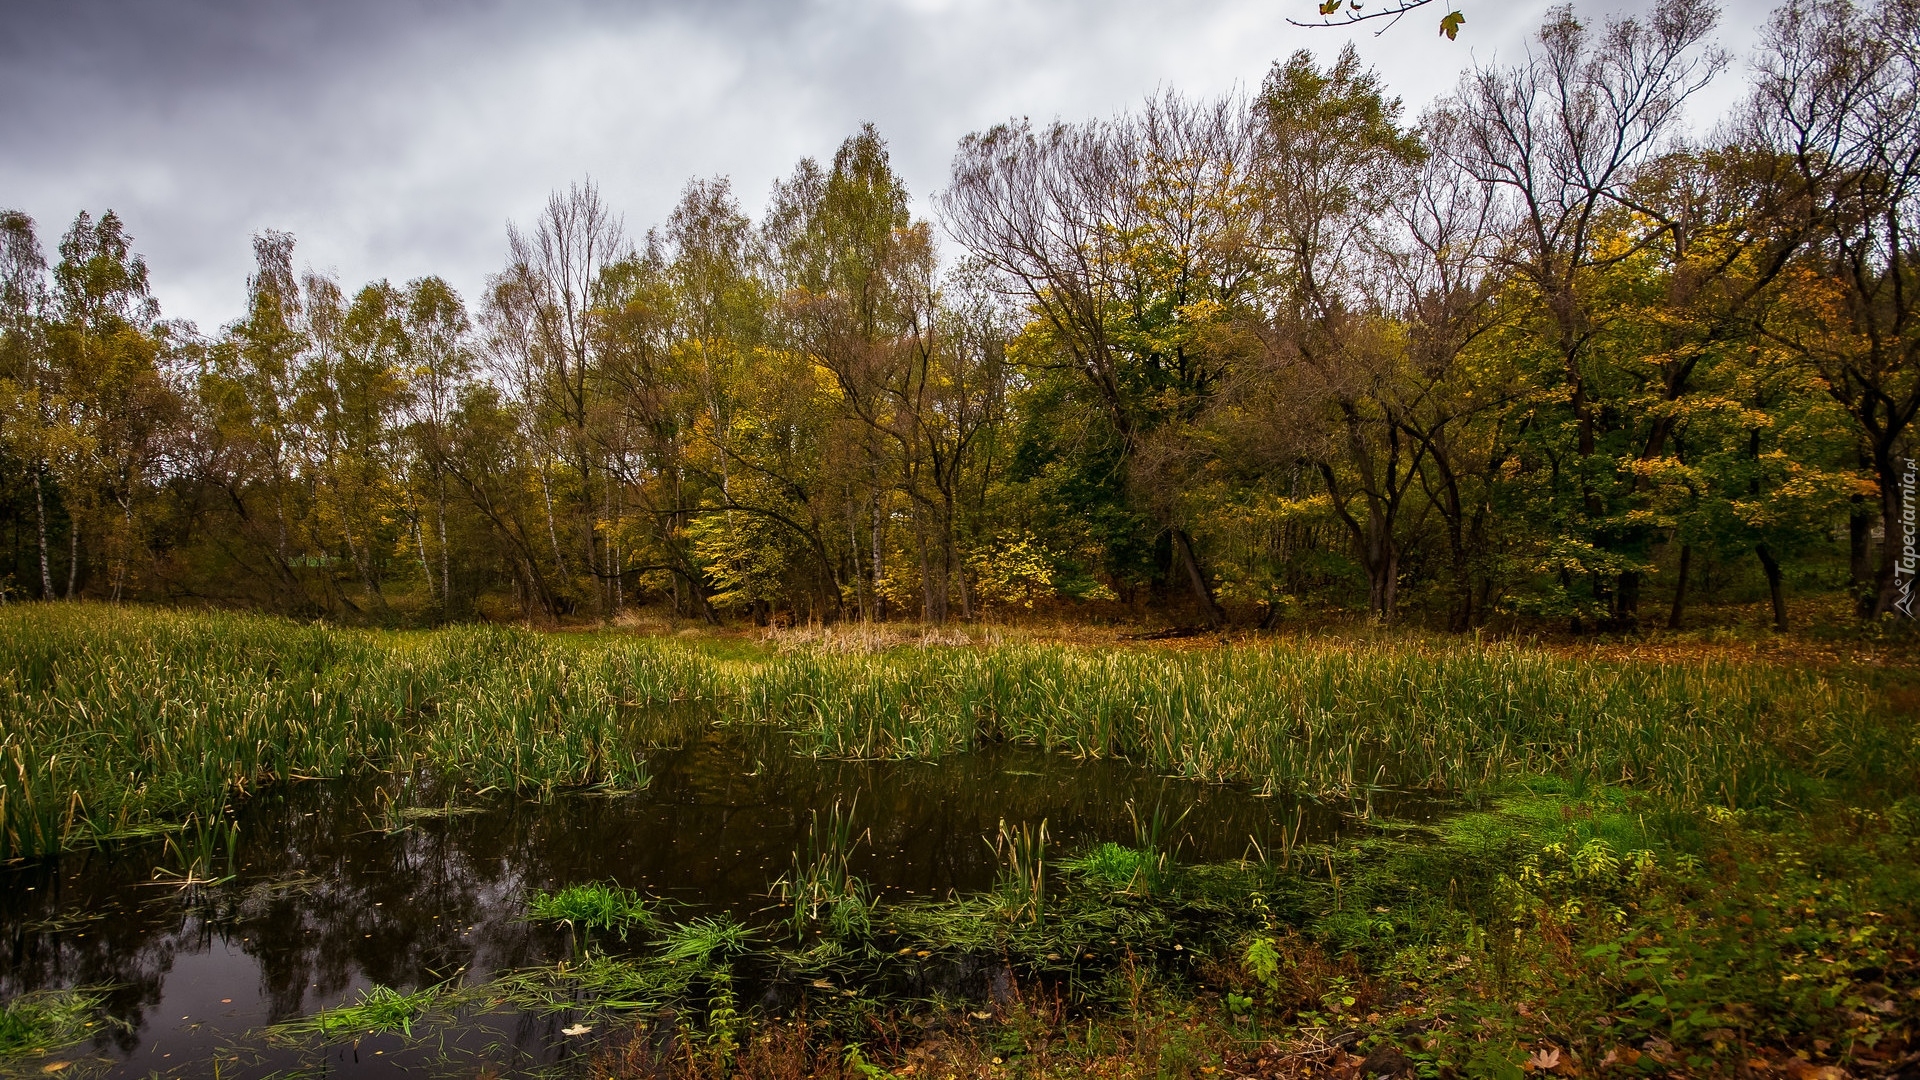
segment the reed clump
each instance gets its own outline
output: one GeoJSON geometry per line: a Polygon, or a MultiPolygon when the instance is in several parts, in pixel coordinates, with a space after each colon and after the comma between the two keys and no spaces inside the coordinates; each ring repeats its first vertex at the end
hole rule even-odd
{"type": "Polygon", "coordinates": [[[737,709],[796,730],[806,750],[823,756],[936,758],[994,741],[1021,742],[1079,756],[1124,758],[1197,781],[1249,783],[1308,796],[1349,795],[1380,784],[1470,795],[1495,790],[1514,778],[1543,774],[1628,786],[1686,803],[1736,807],[1797,802],[1825,782],[1911,774],[1915,754],[1864,683],[1839,674],[1748,662],[1649,663],[1577,659],[1511,645],[1326,640],[1181,653],[1018,644],[974,648],[904,648],[874,655],[782,653],[735,683],[737,709]]]}
{"type": "Polygon", "coordinates": [[[1911,784],[1920,754],[1867,683],[1844,673],[1725,659],[1670,663],[1575,658],[1517,646],[1424,640],[1317,640],[1183,652],[1032,644],[908,645],[868,652],[801,645],[747,658],[720,656],[692,642],[611,635],[549,635],[493,626],[401,633],[298,624],[268,617],[70,605],[28,605],[0,610],[0,858],[41,854],[218,812],[264,784],[361,772],[431,773],[435,789],[545,796],[566,788],[641,786],[649,733],[708,723],[767,724],[792,732],[798,752],[828,757],[936,759],[1002,741],[1089,758],[1124,758],[1172,775],[1312,796],[1350,796],[1384,785],[1478,798],[1531,775],[1630,788],[1680,806],[1789,806],[1849,784],[1911,784]]]}
{"type": "Polygon", "coordinates": [[[556,647],[532,634],[470,626],[428,634],[397,634],[300,624],[268,617],[44,604],[0,610],[0,858],[48,854],[77,843],[141,834],[160,821],[216,817],[234,799],[270,783],[372,772],[430,771],[439,781],[474,790],[543,795],[571,787],[637,787],[646,782],[644,760],[625,714],[635,693],[646,699],[699,683],[693,656],[672,650],[584,650],[556,647]]]}

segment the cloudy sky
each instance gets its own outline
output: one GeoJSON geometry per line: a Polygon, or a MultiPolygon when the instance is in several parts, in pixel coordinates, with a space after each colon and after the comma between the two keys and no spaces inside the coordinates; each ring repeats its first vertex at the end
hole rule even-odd
{"type": "MultiPolygon", "coordinates": [[[[1547,0],[1460,0],[1469,20],[1457,44],[1434,35],[1439,10],[1417,12],[1384,34],[1292,28],[1284,18],[1310,11],[1310,0],[721,0],[708,3],[460,0],[5,0],[0,3],[0,204],[32,213],[50,250],[77,210],[117,209],[149,263],[164,310],[212,330],[239,313],[253,232],[273,226],[298,235],[297,262],[357,282],[440,273],[471,297],[503,257],[507,221],[530,221],[551,189],[590,175],[636,235],[665,216],[689,176],[728,175],[751,212],[800,156],[825,157],[864,120],[877,123],[925,214],[960,136],[1012,116],[1074,120],[1116,113],[1162,85],[1209,95],[1256,83],[1273,60],[1305,47],[1330,57],[1350,36],[1413,110],[1452,87],[1464,65],[1518,55],[1547,0]]],[[[1737,0],[1724,16],[1722,44],[1744,59],[1767,0],[1737,0]]],[[[1695,114],[1702,124],[1737,93],[1738,65],[1695,114]]],[[[1578,11],[1598,19],[1644,0],[1579,0],[1578,11]]]]}

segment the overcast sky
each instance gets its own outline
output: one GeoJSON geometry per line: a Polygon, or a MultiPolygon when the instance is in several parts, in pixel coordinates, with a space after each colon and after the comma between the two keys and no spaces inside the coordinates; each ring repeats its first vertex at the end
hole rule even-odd
{"type": "MultiPolygon", "coordinates": [[[[477,0],[116,0],[0,0],[0,204],[33,214],[49,252],[77,210],[118,210],[148,261],[164,311],[211,331],[240,312],[253,232],[271,226],[297,234],[297,264],[337,273],[345,285],[441,273],[471,298],[504,257],[506,222],[529,222],[552,189],[591,175],[635,236],[665,216],[688,177],[726,175],[756,217],[772,183],[804,155],[825,159],[863,120],[876,122],[925,215],[961,136],[1013,116],[1075,120],[1117,113],[1163,85],[1207,95],[1256,84],[1272,62],[1303,46],[1330,58],[1350,36],[1413,111],[1453,86],[1465,64],[1517,55],[1549,4],[1543,0],[1460,0],[1469,20],[1456,44],[1435,36],[1441,0],[1385,33],[1292,28],[1284,17],[1310,11],[1310,0],[742,0],[738,2],[508,3],[477,0]]],[[[1748,0],[1726,9],[1721,43],[1744,60],[1769,4],[1748,0]]],[[[1732,98],[1744,73],[1737,65],[1695,115],[1704,124],[1732,98]]],[[[1580,0],[1579,13],[1598,19],[1622,9],[1580,0]]]]}

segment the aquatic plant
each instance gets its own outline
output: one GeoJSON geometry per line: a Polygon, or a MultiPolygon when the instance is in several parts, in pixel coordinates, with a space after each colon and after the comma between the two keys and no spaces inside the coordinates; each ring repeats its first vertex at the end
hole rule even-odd
{"type": "Polygon", "coordinates": [[[869,886],[848,869],[851,852],[868,834],[854,835],[855,804],[843,809],[838,799],[824,821],[818,810],[812,811],[804,845],[794,852],[791,871],[771,884],[769,891],[780,903],[791,907],[790,925],[796,937],[802,937],[824,916],[836,934],[843,936],[866,928],[873,900],[869,886]]]}
{"type": "Polygon", "coordinates": [[[1079,855],[1064,860],[1059,864],[1062,870],[1079,875],[1090,881],[1121,891],[1131,890],[1142,879],[1148,859],[1144,853],[1113,842],[1105,842],[1090,849],[1079,855]]]}
{"type": "Polygon", "coordinates": [[[621,957],[590,954],[580,961],[515,971],[483,986],[487,999],[509,1002],[519,1008],[537,1012],[577,1011],[592,1014],[612,1012],[644,1012],[682,1001],[690,984],[699,973],[694,966],[668,965],[652,958],[621,957]]]}
{"type": "Polygon", "coordinates": [[[415,1023],[439,1001],[446,987],[435,985],[405,993],[379,984],[360,992],[356,1001],[326,1010],[280,1025],[278,1029],[284,1035],[315,1035],[332,1038],[349,1035],[397,1033],[411,1037],[415,1023]]]}
{"type": "Polygon", "coordinates": [[[1118,757],[1193,780],[1246,783],[1300,796],[1361,798],[1380,785],[1483,798],[1531,775],[1632,788],[1674,806],[1796,806],[1851,783],[1920,780],[1920,752],[1867,683],[1843,672],[1728,659],[1659,663],[1570,657],[1513,645],[1420,639],[1318,640],[1185,652],[1036,645],[908,646],[866,654],[800,648],[763,656],[721,656],[685,642],[604,635],[556,636],[500,627],[456,627],[422,634],[353,630],[260,617],[76,605],[0,608],[0,859],[163,829],[193,814],[212,821],[232,802],[277,781],[372,772],[432,776],[442,798],[499,790],[541,799],[570,788],[632,788],[644,784],[646,741],[697,723],[767,724],[793,732],[799,752],[832,757],[934,759],[1000,741],[1089,758],[1118,757]]]}
{"type": "Polygon", "coordinates": [[[101,1006],[105,995],[89,989],[67,989],[22,995],[0,1005],[0,1062],[24,1056],[50,1052],[83,1040],[102,1022],[101,1006]]]}
{"type": "Polygon", "coordinates": [[[538,797],[576,787],[636,788],[646,782],[644,761],[622,715],[631,700],[667,699],[701,683],[682,651],[580,652],[516,632],[469,626],[430,634],[395,634],[298,624],[274,618],[69,605],[0,609],[0,859],[50,853],[78,843],[134,836],[193,815],[212,822],[230,802],[273,782],[375,771],[430,771],[446,783],[475,791],[504,790],[538,797]]]}
{"type": "Polygon", "coordinates": [[[749,928],[724,915],[698,918],[686,923],[677,923],[663,930],[660,935],[662,945],[661,958],[668,962],[701,965],[713,963],[716,957],[738,952],[746,948],[754,936],[749,928]]]}
{"type": "Polygon", "coordinates": [[[552,892],[536,890],[526,898],[526,917],[531,921],[563,924],[578,932],[615,930],[624,941],[629,929],[651,926],[653,916],[641,894],[609,882],[574,883],[552,892]]]}
{"type": "Polygon", "coordinates": [[[1037,826],[1026,823],[1011,827],[1001,818],[995,840],[990,843],[999,865],[997,884],[1004,914],[1010,919],[1028,919],[1037,923],[1043,918],[1045,909],[1045,863],[1048,838],[1047,821],[1043,819],[1037,826]]]}

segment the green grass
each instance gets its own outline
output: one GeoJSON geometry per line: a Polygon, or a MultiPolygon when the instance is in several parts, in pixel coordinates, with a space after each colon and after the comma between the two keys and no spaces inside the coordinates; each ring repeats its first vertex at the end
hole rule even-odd
{"type": "Polygon", "coordinates": [[[555,647],[531,635],[480,627],[413,635],[349,630],[258,617],[67,605],[32,605],[0,610],[0,858],[45,854],[100,838],[137,834],[160,822],[214,818],[232,799],[278,781],[378,771],[429,770],[446,783],[469,789],[541,795],[571,787],[643,785],[644,760],[627,734],[626,701],[609,690],[641,688],[644,696],[670,697],[699,667],[675,654],[648,657],[555,647]]]}
{"type": "Polygon", "coordinates": [[[907,648],[875,656],[786,655],[761,666],[745,688],[747,712],[800,731],[810,751],[833,757],[936,757],[992,741],[1017,741],[1088,757],[1122,757],[1199,781],[1243,781],[1311,795],[1347,794],[1376,782],[1460,793],[1494,790],[1511,778],[1548,773],[1660,791],[1685,800],[1739,806],[1799,800],[1823,779],[1882,775],[1894,764],[1911,770],[1914,748],[1887,725],[1861,721],[1876,710],[1873,691],[1845,677],[1758,663],[1619,663],[1567,658],[1516,647],[1410,642],[1313,642],[1180,653],[1018,645],[977,648],[907,648]]]}
{"type": "Polygon", "coordinates": [[[1142,881],[1150,858],[1144,853],[1113,842],[1105,842],[1078,856],[1060,862],[1061,869],[1114,889],[1124,891],[1132,889],[1142,881]]]}
{"type": "Polygon", "coordinates": [[[88,1037],[102,1021],[101,1007],[103,995],[89,990],[76,989],[42,992],[21,996],[0,1005],[0,1063],[24,1057],[47,1053],[81,1041],[88,1037]]]}
{"type": "Polygon", "coordinates": [[[439,1003],[445,991],[441,986],[426,987],[410,992],[403,992],[384,986],[376,985],[359,993],[356,1001],[278,1025],[276,1034],[295,1037],[313,1035],[328,1039],[376,1034],[399,1034],[412,1037],[414,1025],[439,1003]]]}
{"type": "Polygon", "coordinates": [[[1616,663],[1473,642],[1321,640],[1183,652],[1014,644],[971,647],[907,646],[873,654],[716,648],[697,642],[467,627],[416,633],[343,629],[264,617],[75,605],[19,605],[0,610],[0,858],[44,854],[107,837],[136,835],[198,815],[208,821],[235,799],[278,781],[370,771],[430,772],[440,789],[544,796],[572,787],[643,785],[647,739],[695,723],[771,724],[795,732],[801,752],[834,757],[935,759],[995,742],[1017,742],[1084,757],[1122,757],[1170,774],[1314,796],[1347,796],[1381,783],[1478,799],[1536,775],[1647,792],[1677,806],[1786,807],[1863,785],[1912,786],[1920,753],[1865,678],[1759,662],[1616,663]]]}
{"type": "Polygon", "coordinates": [[[624,941],[630,929],[649,927],[653,920],[652,912],[639,893],[611,883],[591,882],[570,885],[553,892],[535,891],[526,899],[526,917],[531,921],[563,924],[578,932],[616,931],[624,941]]]}
{"type": "Polygon", "coordinates": [[[749,928],[724,915],[694,919],[687,923],[673,925],[661,933],[661,959],[671,963],[688,963],[704,965],[746,948],[755,936],[749,928]]]}

